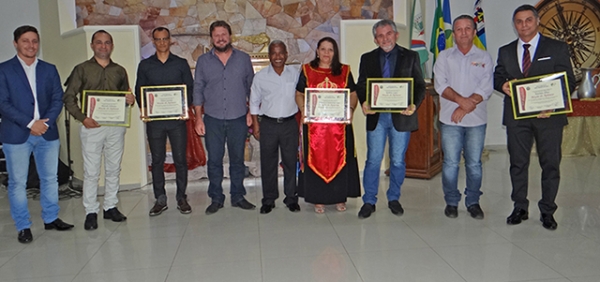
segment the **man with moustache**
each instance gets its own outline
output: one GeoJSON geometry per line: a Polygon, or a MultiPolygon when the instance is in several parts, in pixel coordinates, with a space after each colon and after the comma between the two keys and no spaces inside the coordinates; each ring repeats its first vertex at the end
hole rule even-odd
{"type": "Polygon", "coordinates": [[[208,194],[211,199],[211,203],[206,210],[206,214],[213,214],[223,207],[225,196],[222,189],[224,148],[227,143],[229,161],[231,206],[248,210],[255,209],[255,205],[248,202],[244,197],[246,193],[243,183],[245,174],[244,155],[244,148],[248,129],[252,121],[247,105],[250,89],[254,75],[249,55],[232,47],[231,42],[231,26],[224,21],[219,20],[212,23],[209,28],[213,49],[199,57],[196,64],[193,102],[195,107],[196,117],[195,130],[197,134],[205,136],[205,141],[208,157],[208,175],[209,181],[208,194]]]}
{"type": "Polygon", "coordinates": [[[17,52],[16,56],[11,59],[0,64],[0,114],[2,118],[0,125],[0,141],[3,145],[9,179],[8,184],[8,195],[11,214],[18,232],[18,242],[23,243],[28,243],[34,240],[30,229],[32,223],[29,215],[26,188],[30,156],[33,152],[40,181],[40,202],[45,229],[68,230],[74,227],[58,218],[60,208],[58,204],[58,186],[57,173],[60,145],[59,136],[56,121],[62,109],[61,99],[63,95],[60,79],[56,67],[37,58],[37,54],[39,47],[39,35],[37,29],[31,26],[20,26],[14,32],[14,39],[13,44],[17,52]]]}
{"type": "Polygon", "coordinates": [[[278,163],[280,151],[284,174],[284,192],[285,196],[284,203],[291,212],[300,212],[296,190],[296,170],[298,146],[298,124],[295,117],[298,110],[295,100],[295,88],[299,75],[299,69],[285,65],[288,55],[286,46],[282,41],[276,40],[269,44],[269,55],[270,65],[256,74],[252,83],[250,101],[250,112],[252,116],[253,135],[260,143],[261,176],[263,193],[262,205],[259,212],[265,214],[270,213],[275,206],[275,200],[279,197],[278,184],[278,163]]]}
{"type": "MultiPolygon", "coordinates": [[[[84,165],[83,203],[86,213],[86,219],[83,227],[87,230],[93,230],[98,228],[97,217],[99,210],[99,203],[97,199],[98,182],[102,157],[104,157],[105,179],[105,191],[103,208],[104,212],[103,217],[116,222],[121,222],[127,219],[116,207],[118,200],[117,195],[119,188],[119,181],[124,144],[125,127],[113,126],[101,126],[94,119],[83,114],[78,102],[77,94],[82,94],[84,90],[130,91],[126,70],[121,66],[113,62],[110,57],[114,47],[112,36],[106,30],[98,30],[92,36],[90,47],[94,53],[93,57],[75,67],[66,82],[67,86],[63,100],[67,110],[73,117],[82,123],[80,134],[84,165]]],[[[135,101],[134,95],[126,94],[126,103],[131,106],[135,101]]]]}
{"type": "Polygon", "coordinates": [[[357,89],[358,97],[362,105],[363,112],[367,117],[367,158],[364,171],[363,183],[364,191],[363,199],[364,203],[359,212],[358,218],[368,218],[376,210],[375,205],[377,201],[377,193],[379,189],[379,179],[381,166],[386,140],[389,139],[390,169],[390,183],[387,192],[388,207],[394,215],[402,215],[404,210],[399,202],[401,187],[405,178],[406,167],[405,160],[405,154],[409,143],[411,132],[418,129],[417,109],[425,97],[425,87],[419,57],[417,53],[399,46],[396,42],[399,36],[395,23],[390,20],[381,20],[374,25],[372,30],[374,41],[379,47],[361,56],[357,89]],[[391,78],[394,77],[412,77],[414,81],[414,103],[400,113],[376,113],[372,111],[367,101],[366,83],[368,78],[391,78]]]}
{"type": "MultiPolygon", "coordinates": [[[[171,147],[172,155],[176,171],[176,182],[177,190],[176,194],[177,208],[182,214],[189,214],[192,210],[187,201],[186,191],[188,179],[188,171],[186,155],[187,141],[187,129],[185,120],[158,120],[146,122],[146,129],[148,142],[152,157],[152,178],[154,194],[156,202],[149,212],[150,217],[159,215],[168,208],[165,187],[164,165],[166,154],[166,142],[168,136],[171,147]]],[[[150,57],[140,62],[138,67],[135,90],[137,103],[142,108],[148,106],[141,103],[141,87],[146,86],[171,85],[178,85],[185,84],[187,89],[187,102],[190,106],[192,101],[193,79],[187,60],[170,53],[171,37],[169,29],[162,27],[157,27],[152,32],[153,43],[156,49],[156,53],[150,57]]]]}
{"type": "Polygon", "coordinates": [[[483,149],[485,138],[487,119],[487,102],[493,91],[492,81],[493,63],[490,54],[474,46],[473,40],[477,32],[474,20],[470,15],[461,15],[453,21],[453,37],[456,43],[454,47],[445,50],[440,53],[434,66],[435,83],[435,91],[441,94],[439,119],[441,124],[441,136],[443,155],[442,186],[446,203],[445,213],[447,217],[454,218],[458,216],[458,204],[462,196],[458,188],[458,176],[462,154],[465,159],[466,180],[465,197],[465,204],[471,217],[478,219],[484,219],[484,214],[479,204],[479,199],[481,194],[482,174],[481,156],[483,149]]]}
{"type": "Polygon", "coordinates": [[[519,79],[561,72],[567,72],[568,87],[572,92],[575,87],[575,80],[570,59],[569,48],[567,44],[544,36],[539,33],[539,16],[535,7],[528,5],[522,5],[513,12],[513,23],[518,35],[518,39],[500,48],[494,75],[494,89],[505,94],[503,120],[507,133],[507,145],[510,158],[510,171],[512,190],[511,198],[514,203],[514,210],[507,219],[507,224],[512,225],[519,224],[524,220],[528,219],[528,208],[529,202],[527,198],[529,177],[528,172],[531,150],[535,139],[538,157],[542,170],[541,181],[542,197],[538,204],[541,214],[540,219],[545,229],[554,230],[558,227],[553,215],[557,208],[555,201],[557,195],[560,179],[561,148],[563,128],[567,123],[566,114],[552,115],[544,111],[535,118],[515,120],[512,111],[511,95],[519,95],[510,91],[509,80],[519,79]]]}

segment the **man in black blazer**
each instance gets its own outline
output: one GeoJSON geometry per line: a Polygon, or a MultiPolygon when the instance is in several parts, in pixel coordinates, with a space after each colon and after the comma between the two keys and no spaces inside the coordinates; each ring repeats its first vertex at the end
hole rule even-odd
{"type": "Polygon", "coordinates": [[[404,211],[399,201],[400,189],[405,177],[406,166],[404,160],[410,137],[411,131],[418,130],[418,123],[416,110],[424,99],[425,91],[425,83],[423,79],[418,53],[404,48],[396,44],[399,35],[395,23],[390,20],[381,20],[372,27],[374,41],[379,47],[361,56],[357,89],[357,94],[361,104],[363,112],[367,117],[367,159],[364,171],[363,183],[364,191],[363,200],[364,204],[358,214],[359,218],[368,218],[375,210],[379,181],[380,171],[386,139],[389,141],[390,165],[390,184],[387,192],[388,206],[393,214],[402,215],[404,211]],[[414,78],[414,103],[400,113],[376,113],[372,111],[367,100],[366,82],[368,78],[414,78]]]}
{"type": "Polygon", "coordinates": [[[494,74],[494,89],[505,94],[503,120],[507,133],[507,144],[510,157],[510,173],[513,191],[511,197],[514,202],[514,210],[507,219],[507,224],[511,225],[518,224],[523,220],[528,219],[528,170],[533,142],[535,139],[537,151],[542,172],[542,197],[538,204],[541,214],[540,219],[546,229],[553,230],[558,227],[553,215],[557,207],[555,202],[560,180],[561,145],[562,141],[563,128],[567,123],[566,114],[552,115],[544,111],[535,118],[515,120],[512,111],[511,94],[508,81],[518,79],[566,71],[570,91],[575,89],[575,80],[570,60],[570,54],[567,44],[541,35],[538,31],[539,25],[539,17],[535,8],[530,5],[522,5],[513,12],[513,23],[519,38],[499,49],[498,59],[494,74]]]}

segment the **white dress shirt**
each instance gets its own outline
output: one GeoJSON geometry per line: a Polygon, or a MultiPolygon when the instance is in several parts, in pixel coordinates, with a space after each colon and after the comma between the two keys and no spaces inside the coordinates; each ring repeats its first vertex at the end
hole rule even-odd
{"type": "Polygon", "coordinates": [[[473,45],[467,54],[463,54],[456,46],[441,52],[438,57],[434,66],[434,85],[436,92],[440,94],[440,110],[439,121],[445,124],[469,127],[482,125],[487,123],[487,101],[493,93],[493,85],[492,81],[494,64],[489,53],[480,49],[473,45]],[[451,121],[452,113],[458,108],[458,104],[441,96],[442,93],[448,86],[460,95],[466,98],[475,93],[482,97],[483,101],[476,106],[475,110],[465,115],[461,122],[457,124],[451,121]]]}
{"type": "Polygon", "coordinates": [[[530,58],[532,62],[533,61],[540,37],[539,33],[537,33],[535,37],[529,42],[526,42],[522,41],[519,37],[517,47],[517,53],[519,65],[522,73],[522,67],[523,53],[524,51],[523,44],[530,44],[529,50],[530,54],[530,58]]]}
{"type": "Polygon", "coordinates": [[[32,64],[28,66],[21,58],[17,56],[17,57],[21,64],[27,77],[29,84],[33,94],[34,102],[34,113],[33,118],[27,126],[30,129],[35,121],[40,119],[37,97],[36,73],[36,69],[38,61],[37,57],[32,64]]]}
{"type": "Polygon", "coordinates": [[[271,64],[268,67],[264,68],[255,75],[252,84],[249,106],[251,115],[264,115],[273,118],[280,118],[289,117],[295,114],[299,110],[295,101],[296,86],[299,76],[299,67],[286,65],[281,75],[277,74],[271,64]]]}

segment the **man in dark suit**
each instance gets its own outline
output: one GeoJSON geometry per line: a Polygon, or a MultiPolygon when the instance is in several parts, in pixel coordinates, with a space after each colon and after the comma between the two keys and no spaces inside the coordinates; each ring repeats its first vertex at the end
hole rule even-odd
{"type": "Polygon", "coordinates": [[[560,175],[561,148],[563,128],[567,123],[566,114],[552,115],[545,110],[535,118],[515,120],[512,111],[511,94],[508,81],[518,79],[566,71],[570,91],[575,89],[575,80],[571,66],[569,49],[566,43],[554,40],[541,35],[538,31],[539,23],[539,17],[535,8],[530,5],[522,5],[513,12],[513,23],[519,38],[499,49],[498,60],[494,75],[494,89],[505,94],[503,120],[507,133],[507,144],[510,157],[510,173],[513,191],[511,197],[514,202],[514,210],[507,219],[507,224],[511,225],[518,224],[523,220],[528,219],[528,170],[533,142],[535,139],[537,151],[542,172],[542,197],[538,204],[541,214],[540,219],[546,229],[553,230],[558,227],[553,215],[557,208],[555,201],[559,185],[560,175]]]}
{"type": "Polygon", "coordinates": [[[31,223],[27,204],[26,187],[30,155],[33,152],[40,181],[40,201],[45,229],[68,230],[74,226],[66,223],[59,218],[57,171],[60,145],[56,120],[62,109],[62,100],[63,93],[58,73],[55,66],[38,59],[37,54],[39,47],[39,35],[36,28],[29,26],[21,26],[14,31],[14,45],[18,54],[13,58],[0,64],[0,112],[2,119],[0,126],[0,140],[3,144],[3,150],[6,157],[7,169],[9,175],[8,192],[11,214],[18,232],[18,241],[22,243],[28,243],[34,240],[30,229],[31,223]]]}
{"type": "Polygon", "coordinates": [[[367,116],[367,159],[364,171],[363,183],[364,191],[363,199],[364,204],[358,214],[359,218],[367,218],[375,211],[381,166],[386,140],[389,139],[390,167],[390,184],[387,192],[388,206],[393,214],[401,215],[405,212],[399,202],[400,194],[400,189],[404,181],[406,168],[405,161],[405,155],[410,138],[411,131],[418,130],[418,121],[415,111],[424,99],[425,91],[425,84],[420,66],[419,56],[416,52],[403,48],[396,44],[399,35],[395,23],[390,20],[381,20],[374,25],[372,30],[375,42],[379,47],[361,56],[357,89],[357,94],[362,106],[363,113],[367,116]],[[414,103],[400,113],[377,113],[372,111],[367,100],[366,82],[368,78],[393,78],[391,77],[414,78],[414,103]]]}

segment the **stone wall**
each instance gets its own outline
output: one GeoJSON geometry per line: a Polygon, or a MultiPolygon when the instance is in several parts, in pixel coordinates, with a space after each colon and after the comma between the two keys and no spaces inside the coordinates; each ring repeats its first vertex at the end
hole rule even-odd
{"type": "MultiPolygon", "coordinates": [[[[313,59],[317,41],[327,35],[339,41],[340,19],[391,19],[393,15],[393,0],[276,0],[258,1],[236,0],[75,0],[77,12],[77,25],[110,25],[139,24],[141,32],[142,57],[147,57],[155,53],[151,40],[151,32],[155,27],[164,26],[171,30],[174,44],[171,49],[173,53],[187,59],[193,69],[197,57],[210,49],[209,24],[216,20],[224,20],[231,24],[233,35],[233,45],[248,53],[264,53],[269,42],[276,39],[284,41],[288,47],[289,62],[306,62],[313,59]]],[[[371,35],[360,35],[370,39],[371,35]]]]}

